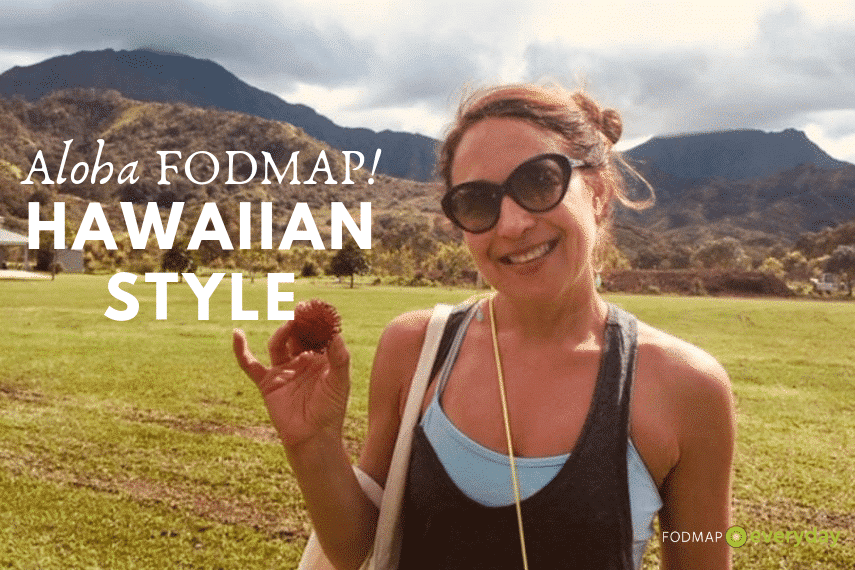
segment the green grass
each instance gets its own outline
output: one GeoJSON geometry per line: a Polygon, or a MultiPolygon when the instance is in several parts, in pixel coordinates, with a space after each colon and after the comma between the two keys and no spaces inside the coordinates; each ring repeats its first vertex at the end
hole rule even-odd
{"type": "MultiPolygon", "coordinates": [[[[0,568],[33,569],[102,568],[295,568],[308,528],[301,500],[256,389],[237,367],[231,353],[231,328],[241,325],[257,353],[264,354],[268,335],[279,324],[266,321],[266,290],[263,280],[245,284],[243,308],[260,311],[260,321],[232,322],[229,281],[222,283],[211,300],[211,321],[197,321],[195,298],[186,283],[168,287],[168,320],[154,320],[154,285],[141,282],[125,287],[140,300],[140,315],[128,322],[113,322],[102,315],[108,306],[125,307],[107,292],[107,277],[60,275],[52,282],[0,281],[0,484],[0,568]]],[[[734,552],[735,568],[844,568],[855,558],[855,496],[851,482],[855,464],[855,303],[626,296],[608,297],[649,323],[704,347],[721,361],[733,379],[739,426],[734,493],[734,521],[749,530],[842,530],[839,545],[749,544],[734,552]]],[[[376,342],[386,322],[403,311],[469,298],[472,290],[359,286],[352,290],[322,279],[282,287],[301,299],[320,296],[338,307],[344,318],[344,335],[352,354],[354,386],[347,427],[348,445],[355,456],[365,431],[367,381],[376,342]]],[[[653,542],[646,559],[651,568],[659,547],[653,542]]]]}

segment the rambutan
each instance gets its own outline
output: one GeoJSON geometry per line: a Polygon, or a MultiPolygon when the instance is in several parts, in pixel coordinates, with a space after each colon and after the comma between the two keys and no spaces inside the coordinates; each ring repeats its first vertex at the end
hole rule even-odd
{"type": "Polygon", "coordinates": [[[311,299],[297,303],[295,308],[292,335],[303,350],[310,350],[316,352],[321,352],[327,348],[333,336],[341,331],[341,320],[340,316],[334,307],[328,303],[319,299],[311,299]]]}

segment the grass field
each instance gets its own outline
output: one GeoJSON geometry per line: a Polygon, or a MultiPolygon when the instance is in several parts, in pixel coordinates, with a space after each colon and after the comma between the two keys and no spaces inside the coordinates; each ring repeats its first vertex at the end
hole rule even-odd
{"type": "MultiPolygon", "coordinates": [[[[295,567],[308,529],[300,498],[254,385],[238,370],[230,351],[231,328],[244,327],[256,352],[263,353],[269,333],[278,325],[264,320],[233,323],[227,282],[213,294],[209,321],[198,321],[195,297],[185,283],[168,286],[168,320],[155,320],[155,285],[141,283],[126,288],[140,300],[140,315],[128,322],[113,322],[102,315],[108,306],[125,307],[108,293],[107,277],[60,275],[52,282],[1,281],[0,291],[0,497],[0,567],[17,569],[136,568],[262,569],[295,567]]],[[[855,303],[628,296],[608,297],[648,322],[707,349],[723,363],[733,379],[739,425],[734,494],[734,521],[750,532],[821,530],[840,533],[838,543],[749,543],[734,552],[735,568],[781,569],[850,568],[855,557],[855,327],[855,303]]],[[[293,286],[296,298],[323,297],[338,307],[344,318],[344,335],[352,352],[354,386],[346,437],[355,456],[365,429],[366,383],[375,344],[384,325],[402,311],[466,299],[473,291],[433,288],[360,287],[351,290],[327,281],[300,281],[293,286]]],[[[261,280],[244,286],[243,308],[257,310],[266,319],[266,285],[261,280]]],[[[651,568],[658,550],[654,540],[645,561],[651,568]]]]}

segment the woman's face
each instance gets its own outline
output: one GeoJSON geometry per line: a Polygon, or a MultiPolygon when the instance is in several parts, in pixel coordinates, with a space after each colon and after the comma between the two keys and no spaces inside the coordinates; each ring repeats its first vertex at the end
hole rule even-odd
{"type": "MultiPolygon", "coordinates": [[[[528,212],[507,195],[502,198],[500,218],[492,229],[480,234],[464,232],[465,240],[479,269],[486,280],[503,293],[528,299],[552,299],[569,292],[591,290],[593,281],[593,252],[597,231],[594,193],[583,177],[583,169],[574,169],[567,192],[562,202],[549,211],[541,213],[528,212]]],[[[540,128],[524,120],[508,118],[485,118],[469,128],[464,134],[454,155],[451,172],[451,181],[453,186],[469,181],[484,180],[500,184],[522,163],[535,156],[547,153],[565,153],[566,146],[560,135],[540,128]]]]}

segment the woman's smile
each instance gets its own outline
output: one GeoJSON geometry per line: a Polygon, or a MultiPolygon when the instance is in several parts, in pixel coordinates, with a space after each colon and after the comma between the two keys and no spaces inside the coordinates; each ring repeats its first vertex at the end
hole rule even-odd
{"type": "Polygon", "coordinates": [[[529,248],[526,248],[520,251],[503,255],[499,258],[500,262],[505,264],[514,265],[528,263],[546,256],[555,249],[559,242],[559,238],[555,238],[541,243],[529,248]]]}

